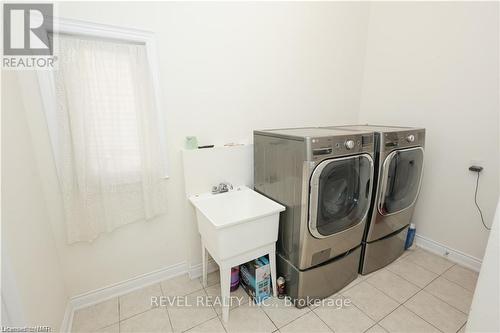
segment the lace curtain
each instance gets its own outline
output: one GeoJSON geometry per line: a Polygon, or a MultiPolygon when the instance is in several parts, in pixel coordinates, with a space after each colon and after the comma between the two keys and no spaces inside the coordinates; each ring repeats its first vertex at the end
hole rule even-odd
{"type": "Polygon", "coordinates": [[[65,211],[68,243],[93,240],[102,233],[111,231],[128,223],[147,220],[164,213],[166,204],[164,179],[166,175],[165,157],[161,142],[163,138],[159,129],[159,123],[145,45],[113,41],[86,39],[73,36],[60,35],[58,40],[60,54],[58,68],[54,76],[57,100],[57,131],[54,146],[65,211]]]}

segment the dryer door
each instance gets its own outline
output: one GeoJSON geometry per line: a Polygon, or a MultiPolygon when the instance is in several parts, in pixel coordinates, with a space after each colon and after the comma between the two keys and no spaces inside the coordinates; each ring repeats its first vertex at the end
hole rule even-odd
{"type": "Polygon", "coordinates": [[[415,202],[418,196],[423,168],[423,162],[424,150],[420,147],[401,150],[397,150],[388,155],[384,162],[378,208],[381,215],[390,215],[395,214],[412,206],[415,202]]]}
{"type": "Polygon", "coordinates": [[[312,235],[317,238],[324,238],[346,230],[362,222],[366,216],[370,205],[373,171],[373,161],[370,155],[365,154],[349,157],[325,160],[318,165],[313,172],[310,183],[309,229],[312,235]]]}

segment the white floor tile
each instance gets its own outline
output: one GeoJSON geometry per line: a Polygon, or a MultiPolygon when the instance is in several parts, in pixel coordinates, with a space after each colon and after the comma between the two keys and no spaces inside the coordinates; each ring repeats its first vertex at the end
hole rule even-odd
{"type": "Polygon", "coordinates": [[[453,263],[448,260],[444,258],[424,250],[419,250],[414,253],[406,257],[406,259],[411,261],[421,266],[430,271],[439,275],[443,273],[448,269],[454,265],[453,263]]]}
{"type": "Polygon", "coordinates": [[[428,284],[438,276],[437,274],[427,270],[419,266],[406,258],[397,261],[386,267],[386,269],[400,276],[421,288],[425,287],[428,284]]]}
{"type": "Polygon", "coordinates": [[[366,333],[387,333],[387,332],[384,328],[377,324],[376,324],[370,328],[369,329],[364,332],[366,333]]]}
{"type": "Polygon", "coordinates": [[[388,270],[382,269],[372,276],[365,281],[372,285],[400,303],[403,303],[418,292],[420,288],[388,270]]]}
{"type": "Polygon", "coordinates": [[[435,327],[444,332],[457,332],[465,322],[467,318],[465,314],[450,305],[428,293],[422,290],[405,303],[404,306],[435,327]]]}
{"type": "Polygon", "coordinates": [[[72,332],[86,332],[95,331],[101,328],[109,326],[113,324],[118,323],[119,319],[118,304],[118,298],[114,298],[98,304],[75,311],[73,319],[72,332]]]}
{"type": "Polygon", "coordinates": [[[151,333],[172,332],[172,328],[169,319],[168,314],[165,308],[156,308],[139,314],[120,322],[120,332],[122,333],[129,332],[133,333],[144,332],[151,333]]]}
{"type": "Polygon", "coordinates": [[[457,265],[455,265],[448,270],[442,275],[447,279],[458,284],[468,290],[474,292],[478,277],[478,273],[464,267],[457,265]]]}
{"type": "Polygon", "coordinates": [[[473,293],[455,283],[448,280],[442,277],[439,277],[427,286],[424,290],[435,296],[456,308],[464,313],[468,313],[472,302],[473,293]]]}
{"type": "Polygon", "coordinates": [[[379,322],[380,325],[389,332],[394,333],[400,332],[411,333],[419,333],[421,332],[432,333],[434,332],[439,333],[440,331],[424,320],[403,306],[401,306],[379,322]]]}
{"type": "Polygon", "coordinates": [[[217,316],[216,312],[212,306],[207,304],[207,295],[203,289],[185,296],[185,302],[172,306],[167,306],[167,309],[173,329],[175,332],[188,330],[217,316]]]}
{"type": "Polygon", "coordinates": [[[187,274],[185,274],[180,276],[170,279],[161,282],[161,287],[164,295],[171,296],[184,296],[192,293],[201,289],[202,289],[202,285],[198,279],[193,279],[191,280],[187,274]]]}
{"type": "Polygon", "coordinates": [[[216,317],[214,318],[209,320],[193,328],[186,332],[193,333],[225,333],[225,330],[220,320],[220,318],[216,317]]]}
{"type": "Polygon", "coordinates": [[[272,298],[266,300],[262,306],[261,306],[264,311],[276,326],[280,328],[284,326],[294,320],[310,311],[309,307],[304,307],[300,309],[296,308],[291,302],[284,299],[280,299],[272,297],[272,298]]]}
{"type": "Polygon", "coordinates": [[[251,303],[247,303],[236,308],[230,312],[228,323],[222,322],[228,333],[239,332],[262,332],[262,333],[275,331],[277,328],[267,316],[261,308],[251,303]]]}
{"type": "MultiPolygon", "coordinates": [[[[342,306],[329,306],[326,301],[323,306],[316,307],[313,311],[335,332],[363,332],[376,323],[354,305],[352,303],[342,306]]],[[[342,296],[338,295],[330,298],[334,300],[346,300],[342,296]]]]}
{"type": "Polygon", "coordinates": [[[302,333],[306,332],[310,333],[333,332],[314,312],[309,312],[279,329],[281,333],[302,333]]]}
{"type": "Polygon", "coordinates": [[[119,333],[119,323],[117,323],[106,327],[95,330],[94,333],[119,333]]]}
{"type": "Polygon", "coordinates": [[[378,321],[398,307],[400,303],[398,303],[385,294],[366,282],[362,282],[343,293],[343,297],[350,298],[355,305],[372,319],[378,321]]]}
{"type": "Polygon", "coordinates": [[[150,286],[140,289],[119,297],[120,309],[120,320],[123,320],[140,313],[144,312],[153,308],[151,304],[151,297],[161,297],[162,295],[161,289],[159,284],[155,284],[150,286]]]}

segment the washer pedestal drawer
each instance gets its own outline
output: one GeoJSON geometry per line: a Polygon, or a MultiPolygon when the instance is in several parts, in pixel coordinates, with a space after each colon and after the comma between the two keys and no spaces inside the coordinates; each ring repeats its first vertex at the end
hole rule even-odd
{"type": "Polygon", "coordinates": [[[386,266],[398,258],[403,254],[408,230],[409,226],[408,225],[388,237],[369,243],[363,243],[363,252],[361,260],[360,272],[363,276],[386,266]]]}
{"type": "Polygon", "coordinates": [[[322,264],[303,271],[299,270],[295,267],[281,255],[277,254],[277,264],[278,276],[285,276],[286,284],[286,294],[290,296],[296,307],[300,308],[305,306],[315,300],[329,297],[356,279],[358,275],[359,263],[361,252],[361,245],[346,254],[335,258],[322,264]]]}

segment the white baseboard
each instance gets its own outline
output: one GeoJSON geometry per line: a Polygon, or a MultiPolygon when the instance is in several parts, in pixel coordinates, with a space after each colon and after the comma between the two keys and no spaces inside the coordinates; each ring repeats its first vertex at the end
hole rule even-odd
{"type": "MultiPolygon", "coordinates": [[[[126,294],[130,292],[162,281],[177,276],[184,274],[189,273],[191,278],[191,272],[186,261],[178,264],[172,265],[149,273],[143,274],[133,278],[88,292],[70,298],[67,305],[60,331],[63,332],[70,332],[72,325],[74,311],[118,296],[126,294]]],[[[200,265],[200,277],[201,275],[201,263],[200,265]]]]}
{"type": "Polygon", "coordinates": [[[63,333],[67,332],[71,332],[72,322],[73,320],[74,310],[71,305],[71,301],[68,301],[65,311],[62,323],[59,331],[63,333]]]}
{"type": "MultiPolygon", "coordinates": [[[[201,277],[202,273],[202,263],[191,266],[190,265],[189,271],[189,275],[191,279],[193,279],[201,277]]],[[[218,270],[219,268],[217,264],[213,259],[209,259],[207,268],[207,272],[210,273],[218,270]]]]}
{"type": "Polygon", "coordinates": [[[417,234],[416,233],[415,238],[416,244],[420,247],[431,252],[444,257],[449,260],[463,266],[471,269],[478,272],[481,268],[482,260],[469,255],[457,250],[451,248],[421,235],[417,234]]]}

